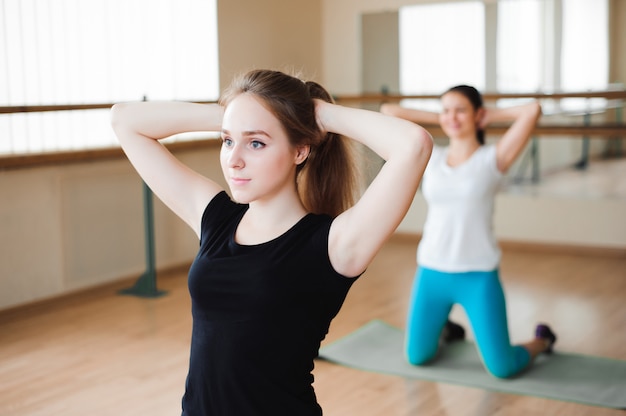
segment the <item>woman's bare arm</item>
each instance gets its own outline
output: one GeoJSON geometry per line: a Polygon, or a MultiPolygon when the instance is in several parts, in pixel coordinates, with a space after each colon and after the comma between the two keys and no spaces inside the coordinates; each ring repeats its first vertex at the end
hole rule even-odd
{"type": "Polygon", "coordinates": [[[160,102],[136,102],[115,104],[111,111],[112,126],[125,153],[140,176],[156,195],[161,200],[199,235],[201,216],[206,205],[222,188],[215,182],[199,174],[176,159],[158,140],[180,133],[195,131],[220,131],[223,112],[221,107],[216,104],[209,105],[183,102],[160,102]]]}
{"type": "Polygon", "coordinates": [[[505,174],[519,156],[527,144],[541,114],[541,108],[538,102],[535,101],[524,105],[498,109],[486,109],[484,118],[481,123],[482,128],[491,123],[496,122],[513,121],[512,125],[510,126],[496,145],[497,165],[499,170],[505,174]]]}
{"type": "Polygon", "coordinates": [[[419,124],[439,124],[439,114],[434,112],[403,107],[398,104],[389,103],[381,104],[380,112],[384,114],[405,119],[419,124]]]}
{"type": "Polygon", "coordinates": [[[332,225],[329,240],[329,254],[334,268],[340,273],[347,276],[355,276],[363,272],[384,243],[395,230],[406,214],[412,202],[432,150],[432,138],[423,128],[409,121],[371,111],[339,106],[319,101],[317,108],[318,120],[323,129],[349,137],[370,148],[385,160],[383,167],[355,205],[337,217],[332,225]]]}

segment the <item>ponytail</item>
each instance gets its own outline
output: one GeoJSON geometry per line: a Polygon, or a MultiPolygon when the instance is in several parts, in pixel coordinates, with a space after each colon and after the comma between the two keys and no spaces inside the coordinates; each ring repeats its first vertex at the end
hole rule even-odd
{"type": "Polygon", "coordinates": [[[485,144],[485,130],[482,128],[477,128],[476,135],[477,140],[481,146],[485,144]]]}
{"type": "MultiPolygon", "coordinates": [[[[298,191],[301,199],[308,210],[317,213],[324,213],[335,217],[353,205],[356,199],[358,177],[355,158],[355,152],[352,141],[345,137],[334,133],[321,133],[321,140],[316,144],[311,146],[310,155],[298,175],[298,191]]],[[[335,102],[328,92],[319,84],[310,81],[306,83],[311,99],[320,99],[330,103],[335,102]]]]}

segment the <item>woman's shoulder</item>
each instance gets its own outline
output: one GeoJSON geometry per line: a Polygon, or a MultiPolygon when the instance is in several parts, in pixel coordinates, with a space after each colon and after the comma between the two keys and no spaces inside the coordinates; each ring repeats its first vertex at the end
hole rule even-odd
{"type": "Polygon", "coordinates": [[[248,205],[240,204],[233,201],[225,190],[219,192],[210,200],[205,208],[203,215],[203,218],[209,215],[213,215],[220,212],[226,211],[239,210],[243,210],[247,209],[248,205]]]}
{"type": "Polygon", "coordinates": [[[225,225],[232,220],[239,219],[248,208],[248,205],[237,203],[230,198],[226,191],[222,190],[211,199],[206,206],[202,216],[201,225],[202,235],[214,228],[225,225]]]}
{"type": "Polygon", "coordinates": [[[480,165],[485,167],[494,174],[495,177],[498,178],[502,177],[502,173],[498,170],[497,165],[497,153],[495,144],[491,143],[480,146],[477,150],[475,159],[480,165]]]}

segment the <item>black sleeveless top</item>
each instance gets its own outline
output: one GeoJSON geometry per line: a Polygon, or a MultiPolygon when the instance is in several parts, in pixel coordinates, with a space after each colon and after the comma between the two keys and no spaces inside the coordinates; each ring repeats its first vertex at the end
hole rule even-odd
{"type": "Polygon", "coordinates": [[[234,239],[236,229],[248,206],[235,203],[222,191],[207,206],[202,219],[200,249],[190,269],[188,283],[192,301],[193,324],[189,370],[182,404],[184,416],[309,415],[322,415],[313,388],[313,361],[332,320],[339,310],[354,280],[343,276],[334,271],[328,256],[328,236],[332,220],[330,216],[308,214],[281,236],[262,244],[247,246],[237,244],[234,239]]]}

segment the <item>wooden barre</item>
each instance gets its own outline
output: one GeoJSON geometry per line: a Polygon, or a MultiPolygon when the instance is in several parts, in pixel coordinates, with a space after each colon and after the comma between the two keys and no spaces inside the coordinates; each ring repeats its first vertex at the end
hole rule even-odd
{"type": "MultiPolygon", "coordinates": [[[[99,160],[124,158],[124,153],[120,147],[105,148],[82,150],[74,150],[28,154],[0,155],[0,171],[26,168],[59,164],[77,163],[81,163],[99,160]]],[[[221,147],[221,141],[214,139],[205,139],[167,143],[164,145],[172,152],[211,148],[218,149],[221,147]]]]}
{"type": "MultiPolygon", "coordinates": [[[[488,92],[482,93],[483,98],[488,101],[500,99],[514,99],[523,98],[546,99],[553,99],[558,100],[568,98],[603,98],[611,100],[626,100],[626,90],[605,90],[603,91],[559,92],[550,93],[546,92],[512,93],[502,93],[488,92]]],[[[105,109],[109,108],[115,103],[92,103],[90,104],[35,105],[7,106],[0,106],[0,114],[26,113],[37,112],[63,111],[105,109]]],[[[396,94],[365,93],[356,95],[335,95],[334,98],[337,103],[372,103],[395,102],[407,99],[439,99],[441,94],[402,95],[396,94]]],[[[195,101],[199,103],[217,103],[213,100],[211,101],[195,101]]]]}
{"type": "MultiPolygon", "coordinates": [[[[604,91],[589,91],[566,93],[544,93],[540,92],[520,93],[494,93],[490,92],[482,93],[483,99],[488,100],[529,98],[540,99],[553,99],[558,100],[568,98],[603,98],[611,100],[617,99],[622,100],[626,99],[626,90],[608,90],[604,91]]],[[[356,95],[338,95],[334,96],[335,101],[339,103],[346,103],[350,102],[355,103],[371,103],[396,102],[407,99],[437,99],[441,98],[441,94],[429,94],[411,95],[391,94],[367,93],[356,95]]]]}
{"type": "MultiPolygon", "coordinates": [[[[607,139],[617,139],[626,138],[626,124],[611,123],[593,124],[594,125],[553,124],[537,125],[531,134],[542,136],[586,136],[607,139]]],[[[486,128],[486,134],[501,134],[505,133],[509,126],[507,125],[493,125],[486,128]]],[[[427,124],[421,126],[428,130],[431,134],[439,136],[443,135],[443,131],[439,125],[427,124]]],[[[563,137],[567,139],[572,137],[563,137]]]]}
{"type": "MultiPolygon", "coordinates": [[[[115,103],[94,103],[92,104],[75,104],[53,105],[33,105],[11,106],[0,106],[0,114],[30,113],[42,112],[87,110],[104,109],[110,109],[115,103]]],[[[216,101],[199,101],[198,103],[208,104],[211,103],[216,103],[216,101]]]]}

